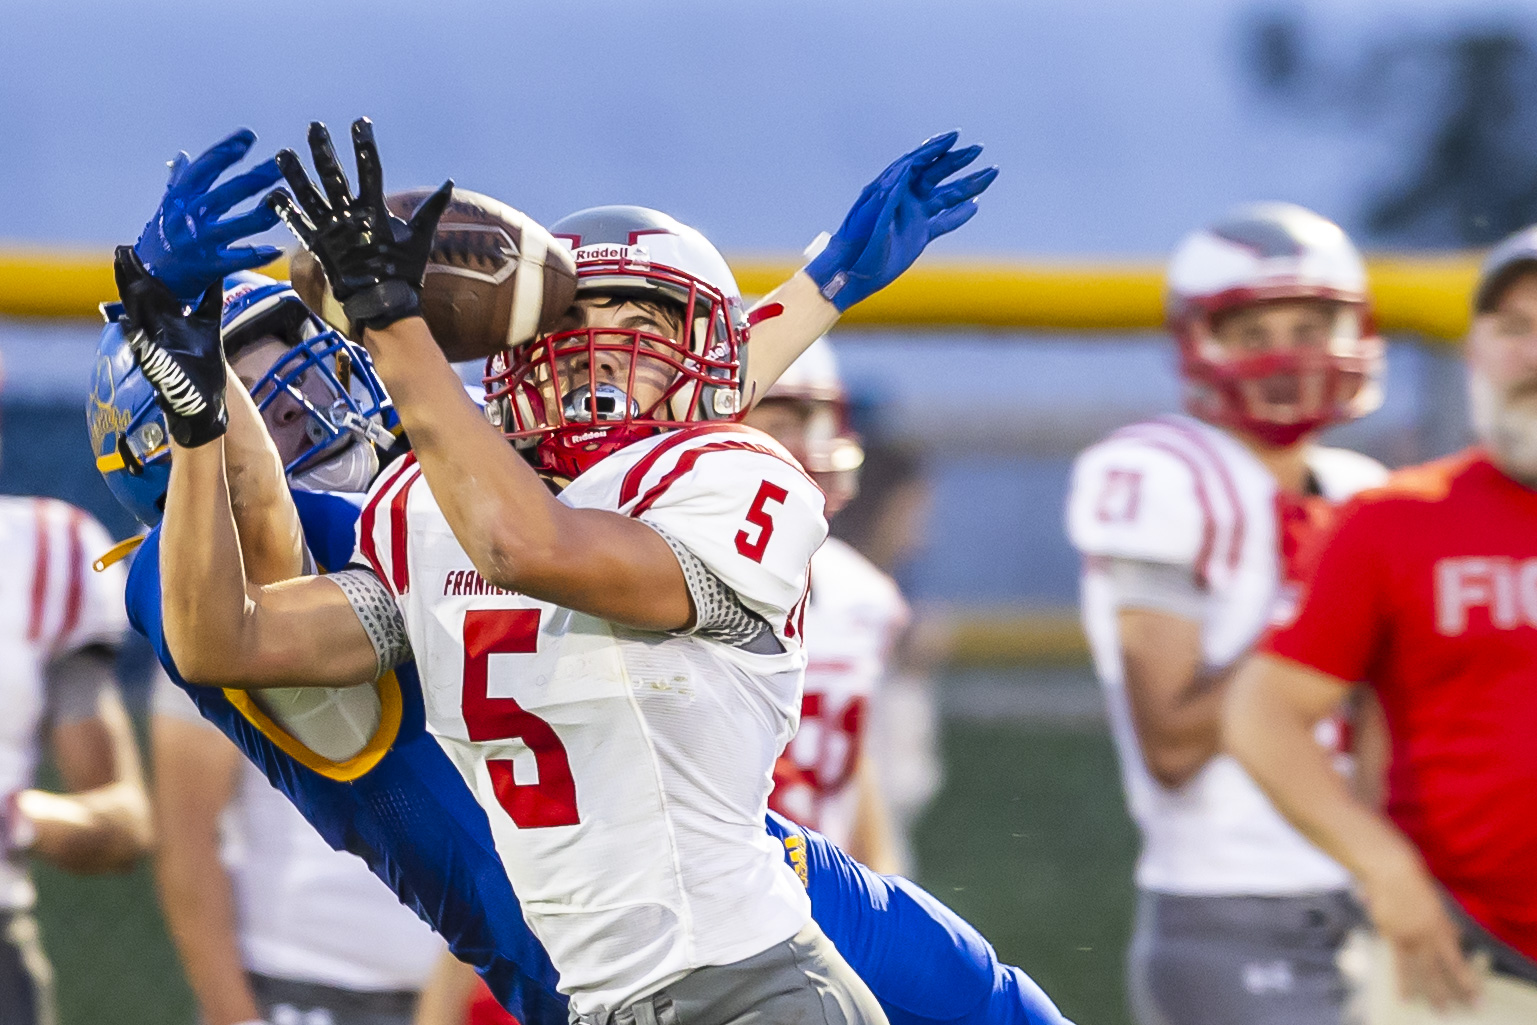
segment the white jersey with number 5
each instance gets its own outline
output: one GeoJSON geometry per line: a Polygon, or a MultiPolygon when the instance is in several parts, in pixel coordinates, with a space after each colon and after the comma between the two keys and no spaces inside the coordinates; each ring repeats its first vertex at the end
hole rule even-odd
{"type": "Polygon", "coordinates": [[[456,541],[416,464],[408,457],[377,480],[359,523],[360,556],[396,595],[423,682],[428,726],[487,811],[499,855],[532,929],[545,945],[579,1013],[621,1006],[700,966],[740,961],[792,936],[810,920],[809,899],[763,826],[774,760],[796,728],[805,661],[800,634],[810,557],[826,536],[821,492],[777,442],[736,423],[686,427],[632,444],[598,463],[558,496],[568,506],[612,511],[638,518],[689,550],[769,628],[750,651],[701,637],[642,632],[493,587],[479,576],[456,541]]]}
{"type": "MultiPolygon", "coordinates": [[[[1232,757],[1219,753],[1177,791],[1160,786],[1147,770],[1131,718],[1118,631],[1118,600],[1106,569],[1116,559],[1171,565],[1186,570],[1205,596],[1201,626],[1202,653],[1206,667],[1225,668],[1245,653],[1273,619],[1285,615],[1296,596],[1283,576],[1277,490],[1273,476],[1251,452],[1225,432],[1188,416],[1167,416],[1121,429],[1080,455],[1075,465],[1067,508],[1067,532],[1084,558],[1081,598],[1082,615],[1098,674],[1105,688],[1131,812],[1144,837],[1136,881],[1144,890],[1191,895],[1274,895],[1338,889],[1349,884],[1345,870],[1302,837],[1278,813],[1232,757]]],[[[1352,451],[1314,447],[1307,462],[1323,498],[1337,503],[1386,478],[1383,466],[1352,451]]]]}

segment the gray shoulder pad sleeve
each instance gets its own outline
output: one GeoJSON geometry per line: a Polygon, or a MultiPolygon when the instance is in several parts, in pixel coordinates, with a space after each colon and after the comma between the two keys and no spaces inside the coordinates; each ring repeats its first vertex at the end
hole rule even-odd
{"type": "Polygon", "coordinates": [[[673,633],[681,636],[694,634],[756,654],[771,654],[784,651],[768,622],[745,606],[738,595],[713,572],[706,565],[693,551],[666,531],[643,519],[644,523],[659,534],[678,558],[695,610],[694,626],[673,633]]]}
{"type": "Polygon", "coordinates": [[[1109,561],[1108,574],[1117,608],[1135,608],[1150,609],[1197,622],[1204,621],[1209,595],[1196,583],[1189,568],[1173,564],[1123,558],[1113,558],[1109,561]]]}
{"type": "Polygon", "coordinates": [[[327,576],[340,588],[355,612],[375,651],[380,675],[413,657],[404,619],[387,587],[371,570],[350,568],[327,576]]]}

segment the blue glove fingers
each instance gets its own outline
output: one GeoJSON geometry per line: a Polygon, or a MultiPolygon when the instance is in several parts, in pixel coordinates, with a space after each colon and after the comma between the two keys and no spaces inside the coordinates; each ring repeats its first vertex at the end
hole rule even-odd
{"type": "Polygon", "coordinates": [[[889,165],[888,170],[894,169],[903,164],[928,164],[949,150],[958,139],[959,131],[954,130],[933,136],[889,165]]]}
{"type": "Polygon", "coordinates": [[[217,217],[238,204],[259,195],[283,178],[275,160],[268,160],[246,172],[227,181],[206,194],[198,205],[199,213],[205,218],[217,217]]]}
{"type": "Polygon", "coordinates": [[[219,265],[223,275],[245,270],[253,270],[266,266],[283,256],[284,250],[275,246],[261,245],[258,246],[223,248],[218,251],[219,265]]]}
{"type": "Polygon", "coordinates": [[[253,209],[241,214],[226,219],[210,226],[203,233],[202,237],[206,244],[221,246],[267,231],[278,223],[279,217],[276,211],[265,205],[259,205],[253,209]]]}
{"type": "Polygon", "coordinates": [[[996,166],[976,172],[956,181],[942,186],[934,191],[924,204],[927,211],[932,214],[978,196],[989,187],[999,174],[996,166]]]}
{"type": "Polygon", "coordinates": [[[948,177],[973,162],[982,151],[982,145],[972,145],[959,150],[954,150],[942,155],[923,169],[915,182],[915,190],[921,194],[931,191],[942,183],[948,177]]]}
{"type": "Polygon", "coordinates": [[[971,200],[947,210],[930,219],[929,224],[929,241],[955,230],[972,218],[978,210],[977,202],[971,200]]]}
{"type": "Polygon", "coordinates": [[[243,159],[256,139],[255,133],[249,129],[240,128],[202,153],[188,165],[178,183],[182,191],[190,193],[203,193],[231,166],[243,159]]]}
{"type": "Polygon", "coordinates": [[[182,177],[185,172],[190,160],[189,155],[184,151],[179,151],[168,163],[167,194],[176,191],[182,177]]]}

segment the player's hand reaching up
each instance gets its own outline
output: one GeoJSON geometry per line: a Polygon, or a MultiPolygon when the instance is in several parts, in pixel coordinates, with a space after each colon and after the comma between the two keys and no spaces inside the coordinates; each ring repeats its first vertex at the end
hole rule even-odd
{"type": "Polygon", "coordinates": [[[221,437],[227,429],[225,390],[226,373],[221,335],[222,281],[217,279],[207,287],[198,304],[190,312],[164,282],[149,272],[132,246],[118,246],[113,267],[125,317],[129,343],[138,366],[154,388],[172,437],[184,448],[198,447],[221,437]]]}
{"type": "Polygon", "coordinates": [[[992,166],[946,183],[946,179],[972,163],[982,151],[980,144],[953,150],[960,133],[953,131],[932,138],[888,166],[876,180],[867,185],[828,244],[804,269],[825,296],[841,313],[894,281],[913,263],[932,240],[961,226],[977,212],[976,199],[997,177],[998,169],[992,166]]]}
{"type": "Polygon", "coordinates": [[[403,318],[420,315],[420,293],[437,225],[451,197],[453,182],[447,181],[419,207],[408,223],[390,213],[385,204],[382,169],[369,118],[360,118],[351,125],[359,188],[355,197],[324,125],[313,121],[308,132],[312,158],[324,195],[309,178],[296,152],[285,148],[275,160],[293,192],[276,190],[266,200],[320,264],[333,294],[353,324],[379,330],[403,318]]]}
{"type": "Polygon", "coordinates": [[[263,204],[236,216],[225,216],[233,207],[262,193],[281,178],[276,162],[269,160],[215,187],[216,179],[246,156],[257,135],[249,129],[239,129],[192,160],[182,151],[170,163],[169,181],[159,206],[145,226],[133,248],[140,262],[178,297],[190,301],[200,297],[211,284],[234,272],[260,267],[282,256],[282,250],[273,246],[235,246],[231,244],[274,227],[278,216],[263,204]]]}

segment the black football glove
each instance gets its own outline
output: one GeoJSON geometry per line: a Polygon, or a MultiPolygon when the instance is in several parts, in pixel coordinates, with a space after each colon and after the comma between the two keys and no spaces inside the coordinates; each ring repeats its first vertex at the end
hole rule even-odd
{"type": "Polygon", "coordinates": [[[385,204],[382,170],[369,118],[359,118],[351,127],[359,180],[359,195],[353,196],[324,124],[311,122],[308,139],[316,172],[325,192],[324,197],[308,177],[297,154],[288,148],[277,154],[277,162],[293,193],[276,189],[266,200],[321,265],[334,296],[353,325],[377,329],[420,313],[420,294],[436,227],[450,199],[453,185],[450,179],[419,208],[408,223],[390,213],[385,204]]]}
{"type": "Polygon", "coordinates": [[[183,447],[197,447],[222,437],[228,427],[225,399],[226,374],[221,334],[222,282],[217,280],[204,292],[198,305],[189,312],[171,290],[148,272],[132,246],[119,246],[115,252],[114,269],[119,294],[124,306],[125,330],[137,364],[154,389],[172,437],[183,447]]]}

